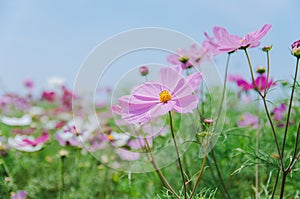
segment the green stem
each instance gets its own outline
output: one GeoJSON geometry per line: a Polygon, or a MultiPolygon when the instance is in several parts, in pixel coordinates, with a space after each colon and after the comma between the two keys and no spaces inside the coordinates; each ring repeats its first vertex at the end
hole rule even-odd
{"type": "Polygon", "coordinates": [[[283,172],[283,176],[282,181],[280,195],[280,199],[283,199],[285,185],[286,179],[288,172],[283,172]]]}
{"type": "MultiPolygon", "coordinates": [[[[217,118],[214,125],[215,127],[216,128],[220,118],[223,107],[223,105],[227,88],[227,82],[228,70],[230,61],[230,57],[231,53],[228,53],[225,69],[225,71],[222,94],[220,104],[219,106],[217,118]]],[[[226,187],[221,173],[216,159],[214,155],[214,153],[213,149],[211,149],[211,153],[213,158],[213,161],[215,165],[217,172],[218,178],[220,179],[221,183],[222,186],[226,194],[226,197],[230,198],[229,192],[228,191],[226,187]]]]}
{"type": "Polygon", "coordinates": [[[221,184],[228,198],[230,199],[231,197],[227,189],[222,176],[220,169],[217,162],[216,157],[215,158],[213,147],[211,150],[212,157],[217,171],[217,174],[221,182],[221,184]]]}
{"type": "MultiPolygon", "coordinates": [[[[185,172],[188,179],[190,179],[190,175],[191,177],[189,170],[188,171],[188,166],[186,154],[184,154],[182,155],[184,168],[186,168],[185,172]]],[[[193,187],[193,183],[191,182],[192,183],[188,183],[190,189],[191,188],[193,187]]]]}
{"type": "Polygon", "coordinates": [[[177,194],[168,182],[161,171],[157,165],[153,155],[152,152],[151,148],[146,137],[144,135],[144,140],[146,144],[146,149],[148,153],[149,151],[150,156],[148,156],[149,161],[150,161],[159,177],[164,187],[165,187],[171,191],[175,196],[178,199],[180,199],[180,195],[179,197],[177,194]]]}
{"type": "Polygon", "coordinates": [[[201,169],[198,177],[194,186],[191,194],[189,198],[189,199],[193,199],[192,198],[196,190],[202,176],[203,175],[206,162],[206,156],[205,154],[203,161],[201,169]]]}
{"type": "Polygon", "coordinates": [[[1,154],[0,156],[1,160],[0,158],[0,164],[1,164],[6,175],[6,176],[10,178],[10,180],[12,180],[12,176],[8,167],[6,164],[6,162],[5,162],[3,157],[2,156],[1,154]]]}
{"type": "Polygon", "coordinates": [[[297,161],[299,157],[297,155],[299,141],[300,127],[300,121],[298,124],[298,130],[297,130],[295,143],[294,152],[292,158],[292,162],[291,160],[290,164],[286,170],[289,172],[292,170],[297,161]]]}
{"type": "Polygon", "coordinates": [[[251,75],[252,81],[254,85],[255,89],[261,98],[262,98],[266,114],[272,130],[273,135],[275,142],[275,143],[278,153],[281,165],[282,172],[283,170],[284,172],[283,158],[281,153],[275,128],[267,105],[266,96],[262,95],[261,91],[258,88],[255,81],[254,76],[252,64],[248,53],[246,48],[244,51],[246,55],[248,62],[251,75]]]}
{"type": "Polygon", "coordinates": [[[65,185],[64,180],[64,162],[65,156],[61,156],[61,163],[60,172],[61,180],[60,195],[60,199],[63,199],[64,197],[64,183],[65,185]]]}
{"type": "Polygon", "coordinates": [[[291,94],[289,105],[287,117],[285,127],[284,136],[282,146],[282,157],[284,154],[285,146],[287,134],[290,120],[291,111],[293,98],[296,84],[297,80],[298,68],[299,64],[299,60],[300,58],[297,58],[296,67],[294,78],[293,85],[292,89],[291,94]]]}
{"type": "MultiPolygon", "coordinates": [[[[5,176],[9,178],[10,181],[13,185],[13,179],[8,166],[6,164],[3,157],[2,156],[1,154],[0,157],[0,166],[1,164],[5,173],[5,176]]],[[[10,198],[11,187],[9,186],[7,186],[8,189],[7,190],[8,192],[7,193],[10,198]]]]}
{"type": "Polygon", "coordinates": [[[273,199],[274,198],[277,187],[278,182],[280,173],[281,170],[279,168],[278,170],[275,181],[274,187],[272,192],[271,199],[273,199]]]}
{"type": "Polygon", "coordinates": [[[222,108],[223,110],[223,105],[225,97],[227,84],[228,69],[229,67],[230,57],[231,53],[228,53],[226,65],[225,72],[224,80],[223,85],[223,87],[221,99],[220,106],[219,106],[217,118],[215,124],[215,128],[217,125],[221,114],[222,108]]]}
{"type": "MultiPolygon", "coordinates": [[[[255,199],[258,199],[259,195],[259,169],[258,160],[256,157],[255,172],[255,189],[256,187],[255,192],[255,199]]],[[[260,119],[258,122],[258,129],[256,131],[256,150],[255,148],[256,154],[258,154],[259,148],[259,135],[260,123],[260,119]]],[[[258,104],[258,116],[260,112],[259,106],[259,102],[258,104]]]]}
{"type": "Polygon", "coordinates": [[[182,165],[179,152],[178,149],[177,143],[175,137],[173,126],[172,117],[171,111],[169,111],[170,126],[171,134],[172,132],[172,137],[174,144],[176,153],[179,166],[182,180],[182,182],[184,190],[184,199],[187,199],[187,195],[185,179],[182,165]]]}
{"type": "Polygon", "coordinates": [[[269,51],[265,52],[267,53],[267,77],[266,86],[264,94],[264,97],[266,97],[268,89],[269,89],[268,86],[268,84],[270,76],[270,55],[269,51]]]}

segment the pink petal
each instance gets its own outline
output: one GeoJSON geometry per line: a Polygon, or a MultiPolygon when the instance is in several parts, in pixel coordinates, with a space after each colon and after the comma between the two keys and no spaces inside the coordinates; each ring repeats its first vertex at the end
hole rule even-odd
{"type": "Polygon", "coordinates": [[[173,109],[177,112],[182,113],[187,113],[191,112],[197,107],[198,103],[198,97],[195,95],[189,95],[191,96],[186,96],[178,99],[176,100],[176,104],[173,109]]]}
{"type": "Polygon", "coordinates": [[[174,89],[182,78],[183,78],[182,73],[181,75],[182,71],[181,66],[176,66],[178,67],[163,67],[159,72],[159,82],[166,88],[170,91],[173,91],[174,89]]]}
{"type": "Polygon", "coordinates": [[[129,100],[131,101],[132,100],[131,97],[132,96],[137,99],[139,100],[146,101],[158,101],[159,99],[159,94],[163,89],[161,84],[154,82],[147,82],[143,84],[134,88],[131,95],[129,100]]]}
{"type": "Polygon", "coordinates": [[[202,74],[199,72],[197,72],[185,78],[179,82],[177,86],[174,90],[174,94],[173,92],[174,97],[179,98],[186,97],[184,96],[192,95],[192,94],[200,85],[202,78],[202,74]]]}
{"type": "Polygon", "coordinates": [[[273,26],[270,24],[265,24],[261,29],[252,33],[249,33],[249,35],[251,35],[257,40],[259,40],[263,38],[268,32],[271,28],[273,26]]]}
{"type": "Polygon", "coordinates": [[[46,142],[49,138],[49,134],[47,133],[43,133],[40,137],[36,138],[35,143],[37,144],[46,142]]]}

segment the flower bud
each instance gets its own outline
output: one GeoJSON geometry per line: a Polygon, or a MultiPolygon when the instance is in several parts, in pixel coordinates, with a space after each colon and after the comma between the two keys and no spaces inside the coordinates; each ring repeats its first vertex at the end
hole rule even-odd
{"type": "Polygon", "coordinates": [[[292,50],[291,49],[292,55],[293,55],[298,58],[300,58],[300,40],[298,40],[294,42],[291,46],[292,50]]]}
{"type": "Polygon", "coordinates": [[[213,119],[207,118],[202,121],[207,125],[211,125],[209,124],[213,123],[213,119]]]}
{"type": "Polygon", "coordinates": [[[287,86],[288,84],[288,82],[284,80],[282,80],[281,83],[282,86],[287,86]]]}
{"type": "Polygon", "coordinates": [[[269,45],[265,46],[261,49],[263,50],[261,51],[268,52],[272,49],[272,44],[271,46],[269,45]]]}
{"type": "Polygon", "coordinates": [[[266,70],[266,68],[262,66],[259,66],[256,70],[257,73],[260,74],[264,74],[266,70]]]}
{"type": "Polygon", "coordinates": [[[141,66],[139,69],[141,75],[144,76],[148,75],[149,71],[148,67],[146,66],[141,66]]]}

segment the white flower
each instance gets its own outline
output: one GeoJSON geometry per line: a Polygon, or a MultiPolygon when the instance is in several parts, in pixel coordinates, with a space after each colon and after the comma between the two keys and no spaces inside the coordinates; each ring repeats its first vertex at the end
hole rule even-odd
{"type": "Polygon", "coordinates": [[[43,145],[43,143],[40,143],[34,146],[32,146],[28,144],[24,143],[24,141],[22,141],[26,139],[29,140],[33,142],[36,139],[32,136],[22,135],[16,135],[15,138],[9,138],[8,140],[8,144],[12,147],[18,150],[28,152],[32,152],[37,151],[41,149],[43,145]]]}
{"type": "Polygon", "coordinates": [[[25,126],[29,125],[32,121],[32,120],[31,116],[30,116],[26,114],[24,115],[23,116],[19,118],[13,117],[9,117],[3,116],[1,120],[2,120],[2,124],[3,123],[10,126],[25,126]]]}

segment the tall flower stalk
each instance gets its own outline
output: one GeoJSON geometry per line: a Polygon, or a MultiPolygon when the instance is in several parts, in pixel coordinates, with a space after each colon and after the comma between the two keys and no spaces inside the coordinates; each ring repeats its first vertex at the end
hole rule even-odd
{"type": "Polygon", "coordinates": [[[169,112],[170,128],[172,136],[173,142],[174,144],[177,157],[177,159],[181,175],[183,185],[184,197],[186,199],[187,199],[187,194],[185,178],[182,165],[180,155],[179,153],[177,144],[174,132],[173,126],[172,115],[170,111],[169,112]]]}

